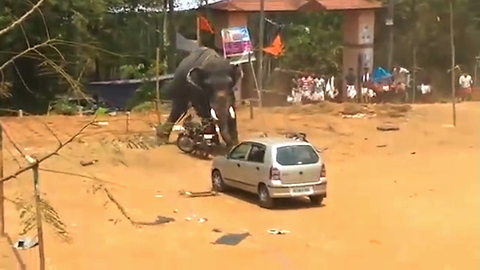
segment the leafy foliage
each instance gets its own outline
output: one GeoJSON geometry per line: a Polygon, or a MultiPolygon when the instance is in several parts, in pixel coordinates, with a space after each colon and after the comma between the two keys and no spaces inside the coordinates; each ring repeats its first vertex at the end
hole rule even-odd
{"type": "Polygon", "coordinates": [[[340,71],[340,64],[342,60],[342,49],[341,44],[343,35],[341,31],[341,18],[340,14],[319,12],[307,14],[303,16],[291,15],[283,19],[289,21],[284,31],[285,49],[285,54],[281,61],[281,65],[296,70],[304,70],[324,74],[331,74],[340,71]]]}
{"type": "MultiPolygon", "coordinates": [[[[155,100],[156,96],[156,86],[155,82],[146,82],[138,89],[137,89],[133,96],[128,100],[127,105],[127,109],[130,110],[145,103],[150,103],[155,100]]],[[[168,95],[167,91],[168,85],[169,82],[162,84],[159,90],[160,92],[160,96],[164,99],[168,99],[168,95]]]]}
{"type": "Polygon", "coordinates": [[[68,100],[64,98],[63,98],[56,100],[52,107],[52,109],[51,111],[56,114],[63,115],[76,115],[78,112],[78,106],[75,104],[73,104],[68,100]]]}
{"type": "MultiPolygon", "coordinates": [[[[71,240],[65,225],[61,220],[59,215],[53,207],[44,199],[40,199],[39,203],[39,207],[42,219],[53,231],[59,238],[66,242],[70,242],[71,240]]],[[[37,218],[34,200],[33,199],[28,201],[18,198],[16,199],[15,204],[20,215],[22,230],[21,234],[23,235],[28,233],[36,228],[37,218]]]]}
{"type": "MultiPolygon", "coordinates": [[[[443,0],[398,0],[395,9],[395,47],[394,62],[408,68],[413,68],[413,41],[417,48],[417,66],[422,69],[421,75],[430,75],[438,89],[449,89],[443,85],[449,85],[447,71],[451,66],[449,11],[449,1],[443,0]]],[[[475,57],[479,55],[480,37],[479,32],[480,2],[476,0],[454,0],[454,32],[456,51],[456,63],[461,66],[463,71],[474,73],[475,57]]],[[[376,63],[386,65],[388,31],[384,24],[385,14],[380,13],[377,19],[378,28],[376,42],[376,63]]]]}

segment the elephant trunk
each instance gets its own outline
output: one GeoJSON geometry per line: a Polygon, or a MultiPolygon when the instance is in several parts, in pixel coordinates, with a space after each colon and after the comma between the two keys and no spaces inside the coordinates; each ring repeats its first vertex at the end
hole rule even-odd
{"type": "Polygon", "coordinates": [[[212,117],[217,121],[218,126],[220,130],[220,134],[223,140],[227,146],[231,146],[235,144],[237,140],[236,137],[236,129],[232,126],[232,122],[234,122],[236,117],[235,112],[232,105],[226,100],[218,99],[218,97],[212,105],[211,113],[212,117]]]}
{"type": "Polygon", "coordinates": [[[230,134],[228,124],[225,120],[225,123],[219,122],[220,134],[225,143],[227,147],[232,146],[234,143],[230,134]]]}

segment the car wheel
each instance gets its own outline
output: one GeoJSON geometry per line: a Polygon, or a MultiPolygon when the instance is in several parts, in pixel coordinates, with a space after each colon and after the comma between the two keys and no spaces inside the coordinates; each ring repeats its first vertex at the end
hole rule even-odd
{"type": "Polygon", "coordinates": [[[212,173],[211,179],[212,183],[212,190],[218,192],[223,192],[227,190],[228,188],[223,179],[219,170],[214,170],[212,173]]]}
{"type": "Polygon", "coordinates": [[[320,195],[316,195],[312,196],[309,196],[309,198],[312,204],[318,206],[320,206],[321,205],[324,198],[324,196],[320,195]]]}
{"type": "Polygon", "coordinates": [[[274,199],[270,197],[270,194],[268,189],[266,185],[262,183],[262,184],[259,185],[258,190],[258,194],[259,206],[261,206],[263,208],[272,209],[274,206],[275,201],[274,199]]]}

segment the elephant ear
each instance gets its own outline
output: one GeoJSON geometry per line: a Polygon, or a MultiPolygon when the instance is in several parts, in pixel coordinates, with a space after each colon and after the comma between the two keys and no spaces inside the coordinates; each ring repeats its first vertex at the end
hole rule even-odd
{"type": "Polygon", "coordinates": [[[198,88],[203,89],[202,86],[206,77],[205,75],[205,71],[200,68],[196,67],[191,69],[190,69],[186,77],[187,82],[193,85],[198,88]]]}
{"type": "Polygon", "coordinates": [[[234,84],[234,86],[237,82],[243,78],[243,73],[242,68],[241,66],[237,64],[238,65],[232,65],[232,72],[231,76],[233,80],[234,84]]]}

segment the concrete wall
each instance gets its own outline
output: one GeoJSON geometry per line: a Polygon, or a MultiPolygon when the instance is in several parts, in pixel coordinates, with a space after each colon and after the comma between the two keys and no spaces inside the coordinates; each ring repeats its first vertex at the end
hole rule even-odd
{"type": "MultiPolygon", "coordinates": [[[[362,57],[364,67],[368,67],[371,71],[373,67],[374,32],[375,15],[374,10],[355,10],[353,11],[345,11],[343,14],[343,23],[342,27],[344,40],[343,59],[343,66],[342,79],[344,79],[349,68],[353,68],[356,73],[354,74],[358,74],[358,66],[359,56],[362,57]]],[[[343,93],[345,94],[346,90],[345,83],[343,83],[343,93]]]]}
{"type": "Polygon", "coordinates": [[[229,12],[229,13],[222,11],[214,11],[213,16],[214,14],[214,21],[215,41],[215,45],[217,49],[222,49],[222,43],[221,30],[226,28],[240,26],[247,26],[248,13],[244,12],[229,12]]]}

